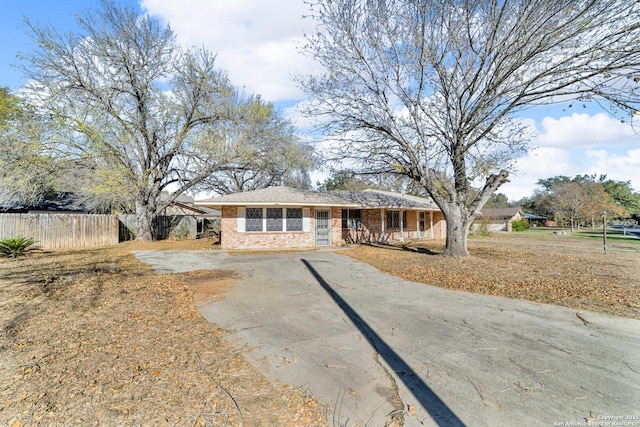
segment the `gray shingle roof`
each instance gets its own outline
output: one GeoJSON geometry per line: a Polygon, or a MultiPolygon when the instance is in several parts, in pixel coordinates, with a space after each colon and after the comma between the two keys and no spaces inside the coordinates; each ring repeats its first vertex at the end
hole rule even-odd
{"type": "Polygon", "coordinates": [[[483,208],[478,216],[487,218],[510,218],[514,216],[521,211],[521,207],[510,207],[506,208],[483,208]]]}
{"type": "Polygon", "coordinates": [[[440,210],[436,206],[430,199],[409,195],[390,192],[377,190],[365,190],[360,192],[354,191],[336,191],[335,193],[341,198],[355,204],[361,208],[386,208],[409,209],[440,210]]]}
{"type": "Polygon", "coordinates": [[[32,204],[6,203],[0,201],[0,212],[8,212],[25,213],[31,211],[64,212],[88,212],[92,210],[78,199],[80,198],[72,192],[62,192],[53,195],[49,195],[46,199],[38,203],[32,204]]]}
{"type": "MultiPolygon", "coordinates": [[[[194,201],[193,197],[184,194],[180,194],[174,201],[174,202],[188,205],[194,203],[194,201]]],[[[170,196],[169,194],[161,193],[160,198],[161,202],[167,200],[170,196]]]]}
{"type": "Polygon", "coordinates": [[[323,192],[312,190],[303,190],[282,186],[277,186],[253,191],[225,195],[204,200],[196,201],[196,205],[218,208],[224,206],[258,206],[273,205],[342,207],[347,208],[386,208],[409,209],[439,210],[430,199],[389,192],[374,190],[366,190],[361,192],[351,191],[333,191],[323,192]]]}

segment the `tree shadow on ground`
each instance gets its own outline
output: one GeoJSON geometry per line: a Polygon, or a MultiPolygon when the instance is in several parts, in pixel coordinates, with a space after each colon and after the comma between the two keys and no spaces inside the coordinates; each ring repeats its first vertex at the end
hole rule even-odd
{"type": "Polygon", "coordinates": [[[340,296],[306,259],[301,259],[302,262],[322,287],[368,340],[373,349],[385,360],[392,370],[411,392],[416,399],[429,414],[438,426],[459,427],[465,425],[449,407],[431,389],[403,359],[400,355],[391,348],[345,300],[340,296]]]}
{"type": "Polygon", "coordinates": [[[442,252],[437,252],[425,247],[416,246],[414,247],[407,244],[392,244],[370,243],[363,243],[363,245],[378,248],[389,250],[394,250],[412,252],[417,253],[434,256],[435,255],[442,255],[442,252]]]}

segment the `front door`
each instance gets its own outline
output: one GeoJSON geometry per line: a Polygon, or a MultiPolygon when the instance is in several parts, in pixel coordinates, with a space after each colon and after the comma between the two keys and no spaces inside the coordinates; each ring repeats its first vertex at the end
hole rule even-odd
{"type": "Polygon", "coordinates": [[[424,237],[425,235],[425,212],[421,211],[423,212],[419,212],[419,233],[420,237],[424,237]]]}
{"type": "Polygon", "coordinates": [[[315,210],[315,226],[316,242],[316,246],[330,246],[330,210],[315,210]]]}

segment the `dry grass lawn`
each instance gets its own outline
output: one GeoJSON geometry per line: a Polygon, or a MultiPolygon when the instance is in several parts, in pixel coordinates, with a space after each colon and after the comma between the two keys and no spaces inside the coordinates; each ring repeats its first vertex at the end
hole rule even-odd
{"type": "Polygon", "coordinates": [[[381,270],[415,281],[446,288],[533,301],[632,318],[640,319],[640,240],[609,238],[608,253],[604,256],[602,240],[576,235],[556,236],[549,230],[524,233],[496,234],[486,237],[473,237],[469,239],[469,248],[472,258],[459,260],[447,259],[440,256],[444,248],[444,240],[416,242],[405,245],[398,243],[392,246],[361,246],[340,252],[372,265],[381,270]]]}
{"type": "Polygon", "coordinates": [[[234,273],[221,271],[166,275],[155,275],[129,253],[135,249],[210,249],[213,242],[160,242],[145,245],[130,243],[103,249],[37,252],[19,259],[0,259],[0,426],[67,425],[269,426],[274,425],[291,426],[326,425],[324,410],[301,390],[268,381],[225,340],[223,331],[205,321],[195,309],[194,292],[209,298],[217,298],[234,273]]]}
{"type": "MultiPolygon", "coordinates": [[[[196,310],[193,297],[219,298],[226,287],[231,285],[235,272],[219,270],[186,274],[155,275],[129,253],[136,249],[213,249],[211,241],[128,243],[109,248],[71,251],[42,251],[20,259],[0,259],[0,426],[75,425],[304,426],[325,425],[325,410],[302,390],[268,381],[225,340],[223,331],[205,321],[196,310]]],[[[607,256],[603,255],[601,241],[569,236],[554,236],[549,232],[470,238],[471,259],[455,260],[441,258],[444,242],[440,240],[388,247],[363,246],[340,251],[385,271],[412,280],[448,288],[528,300],[640,319],[640,242],[611,240],[607,256]]]]}

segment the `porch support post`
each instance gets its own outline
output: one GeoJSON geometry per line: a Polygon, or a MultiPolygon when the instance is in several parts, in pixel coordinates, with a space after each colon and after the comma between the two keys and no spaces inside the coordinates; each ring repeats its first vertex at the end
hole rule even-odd
{"type": "Polygon", "coordinates": [[[400,223],[400,238],[403,243],[405,241],[404,236],[404,227],[403,218],[404,210],[402,209],[400,209],[399,213],[400,219],[399,217],[400,223]]]}
{"type": "Polygon", "coordinates": [[[382,208],[380,212],[381,212],[381,243],[386,243],[385,232],[385,210],[382,208]]]}
{"type": "Polygon", "coordinates": [[[430,238],[433,239],[434,237],[433,220],[433,211],[430,211],[430,238]]]}

